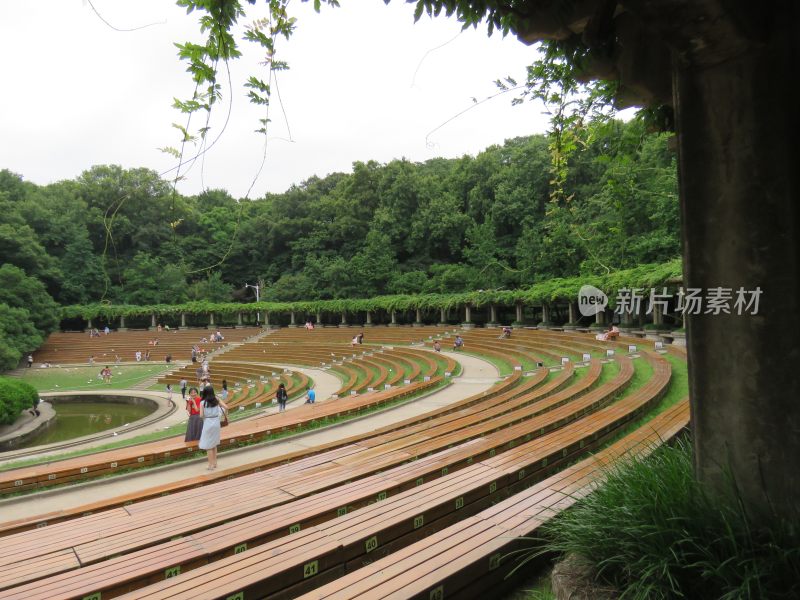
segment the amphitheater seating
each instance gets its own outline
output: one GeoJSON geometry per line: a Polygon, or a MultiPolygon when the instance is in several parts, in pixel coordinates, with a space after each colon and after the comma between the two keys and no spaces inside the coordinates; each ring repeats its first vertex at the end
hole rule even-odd
{"type": "Polygon", "coordinates": [[[64,333],[58,332],[51,334],[40,349],[35,353],[36,363],[49,362],[53,364],[86,364],[89,357],[94,355],[96,364],[103,362],[113,363],[117,354],[124,362],[136,361],[134,355],[137,350],[143,352],[150,350],[150,362],[164,362],[166,355],[171,354],[174,360],[190,360],[192,345],[197,344],[209,352],[221,349],[235,342],[241,342],[260,333],[261,329],[253,328],[225,330],[224,341],[216,343],[209,342],[201,343],[201,338],[208,338],[212,332],[204,330],[181,329],[168,332],[140,331],[113,332],[107,336],[93,337],[83,333],[64,333]],[[157,338],[159,341],[158,345],[148,345],[157,338]]]}
{"type": "MultiPolygon", "coordinates": [[[[467,449],[470,456],[463,456],[464,450],[450,454],[446,451],[444,457],[414,462],[413,467],[406,475],[408,484],[414,480],[446,475],[449,468],[454,468],[461,458],[466,467],[467,459],[484,460],[493,456],[495,451],[507,443],[509,449],[513,447],[515,441],[522,443],[521,430],[510,436],[505,432],[486,435],[485,441],[474,440],[467,449]]],[[[372,449],[361,453],[361,462],[354,462],[352,455],[337,458],[336,462],[347,469],[347,476],[359,478],[366,476],[378,469],[384,469],[397,464],[398,459],[425,455],[426,446],[424,442],[412,453],[407,450],[400,455],[395,451],[396,459],[391,459],[392,452],[387,452],[386,448],[372,449]]],[[[308,495],[314,491],[323,491],[341,484],[341,475],[331,474],[326,466],[324,477],[317,467],[308,475],[302,474],[292,483],[290,478],[287,484],[287,473],[280,473],[281,489],[296,497],[308,495]]],[[[119,552],[124,548],[130,551],[135,549],[125,537],[120,541],[120,536],[115,536],[115,540],[96,544],[90,542],[80,555],[82,564],[92,561],[92,556],[105,556],[119,552]],[[96,547],[97,551],[93,555],[91,547],[96,547]]],[[[163,514],[159,514],[156,538],[147,538],[143,534],[147,526],[135,526],[133,529],[135,544],[156,543],[166,535],[173,536],[178,530],[166,528],[163,514]]],[[[223,513],[216,509],[217,518],[227,521],[235,515],[242,515],[248,505],[240,503],[223,513]]],[[[54,550],[54,532],[47,536],[51,544],[50,549],[54,550]]],[[[203,524],[209,526],[210,513],[205,513],[203,524]]],[[[261,507],[264,500],[258,494],[256,502],[261,507]]],[[[67,543],[74,543],[74,530],[67,543]]],[[[440,445],[441,449],[448,440],[446,436],[440,445]]],[[[552,457],[553,462],[560,457],[560,449],[558,455],[552,457]]],[[[496,428],[488,428],[488,432],[496,431],[496,428]]],[[[183,535],[191,532],[183,530],[183,535]]],[[[531,439],[529,430],[527,439],[531,439]]]]}
{"type": "MultiPolygon", "coordinates": [[[[463,580],[476,581],[468,590],[482,589],[500,573],[497,548],[514,547],[514,537],[525,529],[533,532],[547,510],[554,512],[566,506],[564,489],[582,493],[597,476],[596,462],[589,458],[539,484],[541,480],[604,442],[624,425],[653,405],[665,392],[671,373],[669,363],[651,351],[640,354],[653,368],[653,377],[619,402],[611,402],[630,383],[634,362],[619,352],[619,373],[610,381],[600,384],[601,362],[593,360],[582,377],[576,378],[573,363],[553,373],[544,368],[525,378],[519,370],[492,391],[353,439],[298,455],[239,469],[234,480],[221,473],[214,484],[192,489],[201,480],[160,491],[185,490],[161,499],[154,489],[129,506],[111,503],[95,507],[103,512],[88,516],[56,515],[44,529],[28,530],[37,520],[0,526],[5,543],[0,551],[0,589],[4,598],[108,597],[130,591],[126,598],[205,598],[296,597],[322,585],[309,597],[435,597],[452,596],[463,580]],[[447,540],[462,540],[458,547],[447,540]]],[[[479,345],[482,352],[502,352],[495,342],[514,341],[520,362],[549,357],[603,352],[609,346],[580,337],[534,332],[508,340],[491,340],[481,331],[466,346],[479,345]]],[[[363,361],[377,378],[389,373],[384,354],[363,361]]],[[[658,425],[660,432],[686,422],[688,414],[676,412],[671,425],[658,425]]],[[[416,359],[421,374],[433,366],[416,359]]],[[[435,354],[398,348],[398,353],[435,354]]]]}

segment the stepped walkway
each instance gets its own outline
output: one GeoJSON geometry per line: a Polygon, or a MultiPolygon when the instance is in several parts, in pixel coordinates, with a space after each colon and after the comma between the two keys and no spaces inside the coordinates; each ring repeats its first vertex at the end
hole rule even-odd
{"type": "MultiPolygon", "coordinates": [[[[457,357],[462,366],[461,376],[454,378],[449,386],[394,408],[325,428],[269,443],[226,452],[219,459],[220,469],[236,467],[260,460],[283,455],[302,449],[365,432],[427,412],[489,389],[498,379],[497,369],[489,362],[460,352],[457,357]]],[[[0,501],[0,511],[4,522],[40,514],[75,508],[86,504],[87,495],[94,502],[205,474],[205,456],[200,458],[107,479],[0,501]]],[[[292,369],[306,372],[313,378],[317,369],[292,369]]],[[[335,380],[337,388],[341,383],[329,373],[318,372],[335,380]]],[[[318,397],[324,398],[322,389],[318,387],[318,397]]]]}

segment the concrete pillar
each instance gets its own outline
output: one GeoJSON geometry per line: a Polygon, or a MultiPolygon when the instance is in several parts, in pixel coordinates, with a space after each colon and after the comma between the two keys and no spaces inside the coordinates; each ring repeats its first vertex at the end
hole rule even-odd
{"type": "Polygon", "coordinates": [[[416,309],[416,319],[414,323],[413,324],[414,327],[419,327],[423,326],[423,323],[421,319],[421,311],[420,309],[416,309]]]}
{"type": "Polygon", "coordinates": [[[551,322],[551,318],[550,307],[547,303],[542,303],[542,322],[549,325],[551,322]]]}
{"type": "Polygon", "coordinates": [[[209,313],[209,322],[207,326],[207,329],[214,329],[215,327],[214,313],[209,313]]]}
{"type": "Polygon", "coordinates": [[[155,329],[157,327],[157,323],[156,316],[157,315],[153,314],[151,316],[151,329],[155,329]]]}
{"type": "Polygon", "coordinates": [[[372,312],[368,310],[367,312],[366,310],[366,321],[365,325],[366,327],[370,327],[373,325],[372,320],[372,312]]]}
{"type": "Polygon", "coordinates": [[[441,326],[445,326],[448,324],[447,321],[447,310],[441,307],[440,312],[440,322],[437,324],[441,326]]]}
{"type": "Polygon", "coordinates": [[[88,318],[87,321],[87,328],[91,330],[92,328],[93,330],[93,323],[92,318],[88,318]]]}
{"type": "Polygon", "coordinates": [[[389,327],[395,327],[397,326],[396,317],[396,312],[395,310],[391,310],[391,321],[389,325],[389,327]]]}
{"type": "Polygon", "coordinates": [[[186,326],[186,315],[185,313],[181,313],[181,319],[180,326],[181,328],[185,328],[186,326]]]}
{"type": "Polygon", "coordinates": [[[497,318],[497,312],[495,304],[490,304],[489,309],[490,312],[489,317],[489,322],[486,327],[498,327],[497,318]]]}
{"type": "Polygon", "coordinates": [[[794,98],[786,92],[786,84],[796,73],[800,49],[795,20],[783,13],[773,15],[764,36],[731,54],[706,61],[701,46],[674,63],[675,90],[684,255],[684,282],[687,288],[713,289],[721,286],[732,289],[731,314],[690,314],[685,317],[696,472],[701,480],[721,487],[725,485],[725,469],[730,469],[748,513],[763,521],[795,518],[800,490],[800,403],[796,402],[800,384],[800,371],[797,367],[800,314],[796,307],[800,291],[800,231],[797,192],[800,188],[800,148],[797,143],[798,117],[794,98]],[[758,287],[763,290],[757,314],[745,309],[738,315],[735,303],[740,287],[749,301],[758,287]]]}
{"type": "Polygon", "coordinates": [[[267,310],[265,313],[265,321],[264,326],[267,328],[271,327],[270,326],[270,314],[267,310]]]}
{"type": "Polygon", "coordinates": [[[344,328],[348,327],[348,324],[346,318],[346,312],[342,310],[341,315],[341,320],[339,326],[344,328]]]}
{"type": "Polygon", "coordinates": [[[322,327],[322,322],[321,313],[322,312],[318,311],[316,313],[316,325],[322,327]]]}
{"type": "Polygon", "coordinates": [[[601,310],[596,313],[595,318],[595,323],[600,325],[604,325],[606,321],[605,318],[605,314],[604,310],[601,310]]]}
{"type": "Polygon", "coordinates": [[[516,320],[513,326],[518,327],[523,327],[523,320],[524,316],[523,311],[523,306],[521,302],[517,302],[515,307],[516,309],[516,320]]]}
{"type": "Polygon", "coordinates": [[[239,312],[237,314],[237,325],[238,327],[242,327],[243,325],[243,321],[242,314],[243,313],[239,312]]]}
{"type": "Polygon", "coordinates": [[[569,324],[577,324],[579,321],[577,306],[575,302],[570,302],[568,306],[569,314],[569,324]]]}
{"type": "Polygon", "coordinates": [[[662,309],[660,305],[653,305],[653,324],[658,326],[663,324],[663,313],[662,309]]]}
{"type": "Polygon", "coordinates": [[[292,328],[297,328],[295,311],[291,311],[290,314],[290,322],[289,327],[292,328]]]}
{"type": "Polygon", "coordinates": [[[474,327],[474,323],[472,323],[471,318],[471,307],[468,303],[465,306],[465,320],[463,324],[462,322],[462,327],[474,327]]]}
{"type": "Polygon", "coordinates": [[[120,324],[118,328],[118,331],[127,331],[127,329],[124,316],[120,316],[120,324]]]}
{"type": "Polygon", "coordinates": [[[631,310],[626,309],[621,312],[620,318],[620,330],[630,330],[634,328],[634,316],[631,310]]]}

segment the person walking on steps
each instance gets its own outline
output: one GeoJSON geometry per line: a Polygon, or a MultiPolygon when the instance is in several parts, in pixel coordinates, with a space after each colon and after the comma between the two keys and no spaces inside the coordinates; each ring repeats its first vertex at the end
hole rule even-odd
{"type": "Polygon", "coordinates": [[[202,393],[202,400],[200,408],[200,414],[202,421],[202,431],[198,447],[203,450],[207,450],[208,464],[208,470],[216,469],[217,465],[217,447],[220,443],[221,421],[227,410],[227,406],[215,396],[213,388],[209,386],[205,388],[202,393]]]}
{"type": "Polygon", "coordinates": [[[279,407],[279,412],[284,412],[286,408],[286,403],[288,399],[288,394],[283,383],[281,383],[277,391],[276,395],[276,399],[278,403],[279,407]]]}

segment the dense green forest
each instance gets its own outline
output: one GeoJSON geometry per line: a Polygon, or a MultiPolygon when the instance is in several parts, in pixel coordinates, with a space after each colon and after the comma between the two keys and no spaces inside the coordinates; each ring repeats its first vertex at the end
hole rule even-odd
{"type": "Polygon", "coordinates": [[[648,133],[642,121],[591,123],[571,159],[562,194],[552,195],[549,142],[546,136],[519,137],[472,156],[455,159],[354,163],[352,173],[313,177],[283,193],[241,203],[222,190],[209,190],[197,196],[183,196],[153,171],[97,165],[72,180],[39,187],[8,171],[0,171],[0,331],[5,365],[21,352],[35,348],[58,321],[54,306],[102,301],[133,304],[171,304],[194,300],[252,300],[252,291],[243,288],[244,282],[263,282],[262,300],[288,301],[520,287],[556,277],[607,273],[645,263],[663,262],[679,255],[679,218],[675,159],[665,134],[648,133]]]}

